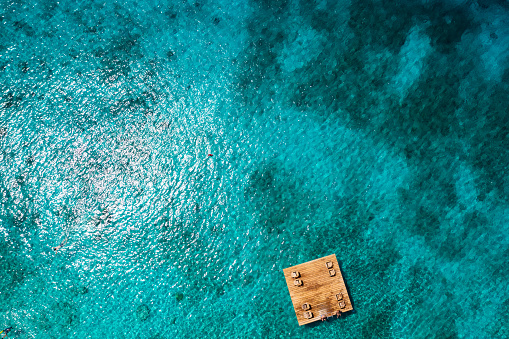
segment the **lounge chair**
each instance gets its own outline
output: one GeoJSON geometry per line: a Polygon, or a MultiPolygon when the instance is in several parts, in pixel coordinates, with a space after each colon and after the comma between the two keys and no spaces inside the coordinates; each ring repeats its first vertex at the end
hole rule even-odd
{"type": "Polygon", "coordinates": [[[346,307],[346,303],[343,301],[339,301],[339,307],[342,309],[346,307]]]}
{"type": "Polygon", "coordinates": [[[333,262],[326,262],[326,265],[327,269],[331,269],[333,266],[333,262]]]}
{"type": "Polygon", "coordinates": [[[330,277],[332,277],[336,275],[336,273],[334,269],[330,269],[329,272],[330,277]]]}
{"type": "Polygon", "coordinates": [[[308,312],[304,312],[304,317],[305,319],[309,319],[313,318],[313,313],[310,311],[306,311],[308,312]]]}
{"type": "Polygon", "coordinates": [[[336,298],[338,301],[343,300],[343,296],[341,292],[337,294],[336,293],[336,298]]]}
{"type": "Polygon", "coordinates": [[[300,272],[296,271],[295,271],[291,272],[292,279],[293,278],[299,278],[300,276],[300,272]]]}
{"type": "Polygon", "coordinates": [[[302,309],[305,311],[307,311],[311,309],[311,307],[309,303],[305,303],[302,305],[302,309]]]}
{"type": "Polygon", "coordinates": [[[294,285],[297,286],[302,286],[303,282],[302,284],[302,280],[298,279],[297,279],[295,280],[294,281],[294,285]]]}

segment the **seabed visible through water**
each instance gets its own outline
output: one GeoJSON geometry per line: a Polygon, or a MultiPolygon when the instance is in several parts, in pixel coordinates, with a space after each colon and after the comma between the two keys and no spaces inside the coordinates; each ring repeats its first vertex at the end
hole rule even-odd
{"type": "Polygon", "coordinates": [[[508,338],[509,153],[509,5],[499,1],[200,1],[64,1],[0,0],[0,327],[14,326],[8,338],[238,338],[508,338]],[[355,310],[349,317],[299,328],[281,269],[330,254],[337,255],[355,310]],[[55,254],[52,249],[68,238],[68,242],[55,254]]]}

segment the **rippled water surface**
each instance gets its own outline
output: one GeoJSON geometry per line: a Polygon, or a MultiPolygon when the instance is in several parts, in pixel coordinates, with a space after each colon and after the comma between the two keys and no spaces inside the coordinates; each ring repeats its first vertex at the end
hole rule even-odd
{"type": "Polygon", "coordinates": [[[185,338],[198,337],[281,338],[298,337],[323,338],[508,338],[508,333],[509,183],[509,8],[505,2],[485,1],[233,1],[65,1],[2,0],[0,10],[0,327],[14,326],[8,338],[185,338]],[[356,312],[337,320],[299,328],[281,269],[333,253],[338,257],[356,312]],[[68,239],[56,255],[51,249],[68,239]]]}

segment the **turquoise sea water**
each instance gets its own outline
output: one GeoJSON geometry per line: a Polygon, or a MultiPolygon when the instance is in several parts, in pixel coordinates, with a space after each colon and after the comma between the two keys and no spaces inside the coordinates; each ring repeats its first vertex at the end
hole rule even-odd
{"type": "Polygon", "coordinates": [[[292,338],[507,338],[509,237],[509,4],[503,1],[269,1],[42,1],[1,0],[0,11],[0,327],[14,326],[8,338],[292,338]],[[338,320],[299,328],[281,269],[333,253],[338,257],[356,311],[338,320]],[[51,250],[68,236],[68,243],[56,254],[51,250]]]}

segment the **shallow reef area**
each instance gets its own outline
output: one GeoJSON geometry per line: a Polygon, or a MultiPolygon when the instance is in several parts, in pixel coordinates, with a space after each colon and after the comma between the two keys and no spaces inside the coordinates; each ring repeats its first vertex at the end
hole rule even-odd
{"type": "Polygon", "coordinates": [[[312,1],[74,1],[0,1],[0,257],[0,326],[14,326],[9,338],[53,338],[124,337],[135,334],[138,338],[211,337],[292,337],[416,338],[509,338],[508,310],[509,186],[509,6],[504,1],[380,1],[368,0],[312,1]],[[316,326],[298,326],[281,269],[335,253],[355,308],[351,315],[316,326]],[[57,254],[51,248],[66,241],[57,254]]]}

